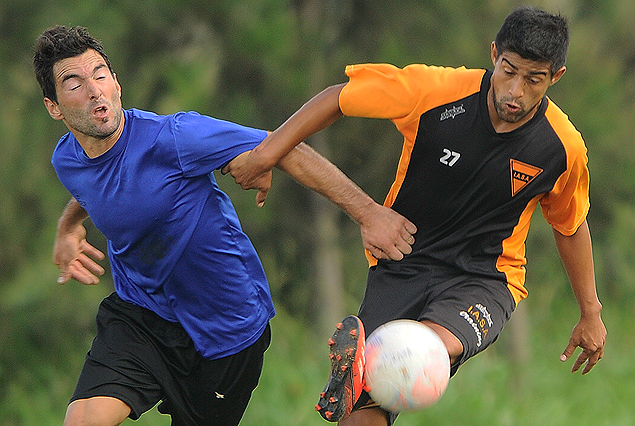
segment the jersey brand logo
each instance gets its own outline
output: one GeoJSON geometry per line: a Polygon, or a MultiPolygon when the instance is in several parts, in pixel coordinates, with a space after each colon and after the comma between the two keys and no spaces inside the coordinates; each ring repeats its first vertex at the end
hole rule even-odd
{"type": "Polygon", "coordinates": [[[514,159],[510,159],[511,182],[512,196],[515,196],[519,192],[539,175],[542,173],[543,169],[525,163],[514,159]]]}
{"type": "Polygon", "coordinates": [[[440,121],[443,121],[449,118],[453,119],[458,115],[466,112],[463,106],[463,104],[459,105],[461,106],[455,106],[450,109],[445,108],[447,109],[441,114],[440,119],[440,121]]]}

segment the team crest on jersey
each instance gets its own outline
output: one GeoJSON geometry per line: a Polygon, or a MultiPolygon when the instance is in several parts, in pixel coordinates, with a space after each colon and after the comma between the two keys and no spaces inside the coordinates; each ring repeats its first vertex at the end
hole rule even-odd
{"type": "Polygon", "coordinates": [[[544,171],[541,168],[527,164],[518,160],[510,159],[511,182],[512,196],[515,196],[519,192],[544,171]]]}

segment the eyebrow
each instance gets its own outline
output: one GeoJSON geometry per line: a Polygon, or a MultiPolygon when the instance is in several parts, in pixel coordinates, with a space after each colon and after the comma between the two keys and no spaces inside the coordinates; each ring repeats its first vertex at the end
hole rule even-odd
{"type": "MultiPolygon", "coordinates": [[[[63,77],[61,81],[61,83],[63,83],[71,79],[76,78],[80,78],[81,80],[81,75],[73,73],[75,74],[68,74],[63,77]]],[[[107,67],[106,63],[102,63],[98,65],[93,69],[93,74],[95,73],[101,69],[107,67]]]]}
{"type": "MultiPolygon", "coordinates": [[[[529,71],[529,74],[532,75],[539,75],[548,76],[548,73],[545,71],[529,71]]],[[[518,67],[511,63],[508,59],[504,58],[502,58],[502,61],[506,62],[507,64],[515,70],[518,70],[518,67]]]]}

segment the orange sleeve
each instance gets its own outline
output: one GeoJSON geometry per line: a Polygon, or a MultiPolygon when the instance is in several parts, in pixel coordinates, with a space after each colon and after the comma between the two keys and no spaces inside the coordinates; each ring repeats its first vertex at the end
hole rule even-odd
{"type": "Polygon", "coordinates": [[[543,216],[552,227],[564,235],[573,235],[586,218],[590,206],[589,197],[589,174],[587,166],[587,151],[580,133],[576,130],[562,111],[550,101],[546,115],[565,147],[567,155],[567,169],[557,180],[553,189],[544,196],[540,201],[543,216]]]}
{"type": "Polygon", "coordinates": [[[431,109],[462,98],[479,90],[482,76],[485,71],[481,69],[469,70],[463,67],[457,68],[438,67],[421,64],[414,64],[401,68],[388,64],[362,64],[346,66],[346,71],[349,81],[340,93],[339,102],[343,114],[349,116],[390,119],[407,138],[414,136],[406,133],[413,123],[418,123],[420,115],[431,109]]]}

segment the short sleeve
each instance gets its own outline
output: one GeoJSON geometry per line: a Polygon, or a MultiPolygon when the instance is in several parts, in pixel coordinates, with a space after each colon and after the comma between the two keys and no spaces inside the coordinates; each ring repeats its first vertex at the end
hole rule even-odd
{"type": "Polygon", "coordinates": [[[414,110],[416,100],[419,96],[417,87],[411,84],[404,70],[389,64],[364,64],[347,66],[346,71],[349,81],[344,87],[340,94],[340,107],[344,115],[362,117],[392,119],[406,116],[414,110]]]}
{"type": "Polygon", "coordinates": [[[428,110],[462,98],[479,90],[484,69],[469,70],[464,67],[455,68],[431,66],[423,64],[414,64],[401,68],[388,64],[361,64],[347,66],[345,71],[350,80],[341,91],[339,100],[340,108],[344,115],[360,117],[390,119],[400,130],[419,119],[420,115],[428,110]],[[449,86],[454,90],[446,90],[449,86]]]}
{"type": "Polygon", "coordinates": [[[207,174],[222,167],[238,155],[255,147],[268,135],[266,131],[243,126],[235,123],[218,119],[192,112],[174,114],[172,129],[176,148],[183,172],[187,176],[194,176],[207,174]]]}
{"type": "Polygon", "coordinates": [[[568,236],[574,234],[586,218],[590,206],[589,195],[589,177],[587,151],[581,136],[552,103],[550,102],[551,110],[547,110],[547,115],[562,141],[565,147],[567,158],[567,170],[559,177],[554,186],[540,201],[543,215],[549,224],[557,231],[568,236]]]}

